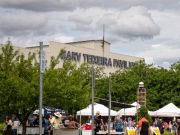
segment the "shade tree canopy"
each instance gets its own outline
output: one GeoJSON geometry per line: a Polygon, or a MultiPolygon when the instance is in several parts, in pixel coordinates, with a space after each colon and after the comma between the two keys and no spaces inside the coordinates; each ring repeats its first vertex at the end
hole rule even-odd
{"type": "MultiPolygon", "coordinates": [[[[13,48],[11,44],[7,43],[5,46],[1,46],[0,61],[0,113],[6,115],[16,112],[19,114],[23,115],[32,110],[38,107],[39,89],[39,63],[35,60],[36,56],[34,54],[30,54],[26,57],[13,48]]],[[[122,69],[116,72],[111,74],[112,82],[112,100],[124,103],[131,103],[136,101],[136,94],[139,82],[143,81],[147,90],[147,106],[148,110],[156,110],[169,103],[169,102],[173,102],[176,106],[180,107],[180,62],[175,63],[170,69],[168,69],[153,67],[153,65],[148,65],[141,61],[130,68],[126,69],[122,69]]],[[[72,113],[85,107],[91,102],[91,66],[87,64],[83,64],[78,66],[74,63],[70,61],[64,61],[63,68],[57,68],[56,66],[59,62],[59,58],[62,51],[63,50],[59,50],[60,54],[56,57],[52,58],[50,65],[46,69],[44,74],[43,97],[43,105],[48,105],[67,110],[72,113]]],[[[108,99],[109,80],[108,76],[103,75],[103,68],[95,68],[96,79],[95,82],[95,97],[99,97],[101,98],[108,99]]]]}

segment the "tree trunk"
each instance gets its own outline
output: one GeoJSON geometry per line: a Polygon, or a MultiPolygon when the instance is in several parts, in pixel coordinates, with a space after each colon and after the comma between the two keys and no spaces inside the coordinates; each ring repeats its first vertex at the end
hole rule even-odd
{"type": "Polygon", "coordinates": [[[23,130],[22,135],[26,135],[26,122],[25,120],[22,124],[23,128],[23,130]]]}

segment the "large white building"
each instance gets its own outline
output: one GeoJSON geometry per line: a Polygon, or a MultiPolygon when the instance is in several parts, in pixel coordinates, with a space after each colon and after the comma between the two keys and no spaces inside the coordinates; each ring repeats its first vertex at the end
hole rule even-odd
{"type": "MultiPolygon", "coordinates": [[[[64,51],[63,57],[60,58],[60,63],[57,67],[62,67],[63,61],[65,59],[69,59],[76,63],[78,65],[79,65],[85,62],[85,63],[94,64],[94,66],[99,66],[104,68],[104,73],[109,74],[107,73],[112,73],[119,69],[122,69],[127,68],[133,65],[134,63],[144,59],[140,57],[136,57],[122,54],[112,53],[110,50],[110,45],[111,44],[106,41],[100,40],[89,40],[85,41],[80,41],[76,42],[64,43],[50,41],[48,45],[44,45],[43,48],[45,52],[47,63],[47,67],[50,63],[50,61],[52,56],[57,57],[61,50],[65,50],[64,51]]],[[[31,47],[28,47],[19,49],[20,51],[26,55],[30,52],[37,54],[37,59],[39,56],[39,46],[35,46],[31,47]]]]}

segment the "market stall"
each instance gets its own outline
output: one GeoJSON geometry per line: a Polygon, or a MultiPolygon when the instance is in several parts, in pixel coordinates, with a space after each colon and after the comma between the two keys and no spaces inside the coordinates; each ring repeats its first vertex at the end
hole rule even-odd
{"type": "Polygon", "coordinates": [[[139,110],[140,106],[137,102],[135,102],[130,105],[135,106],[133,107],[127,108],[123,108],[118,111],[117,113],[122,116],[135,116],[135,115],[137,111],[138,108],[139,110]]]}
{"type": "Polygon", "coordinates": [[[160,117],[180,117],[180,109],[173,104],[174,103],[169,103],[169,104],[164,106],[164,107],[161,108],[156,111],[153,112],[151,116],[160,117]]]}
{"type": "MultiPolygon", "coordinates": [[[[101,104],[95,103],[94,104],[94,114],[98,111],[100,111],[101,116],[108,116],[108,112],[109,108],[101,104]]],[[[77,112],[77,115],[80,116],[91,116],[92,114],[92,110],[91,112],[92,105],[91,104],[89,105],[85,108],[77,112]]],[[[117,114],[117,112],[113,110],[112,109],[110,113],[112,117],[113,116],[116,116],[117,114]]]]}

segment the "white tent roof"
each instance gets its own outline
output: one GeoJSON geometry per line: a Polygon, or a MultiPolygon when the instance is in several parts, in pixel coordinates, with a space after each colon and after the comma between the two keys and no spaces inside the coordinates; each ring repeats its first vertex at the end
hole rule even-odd
{"type": "MultiPolygon", "coordinates": [[[[94,114],[98,111],[100,111],[100,115],[103,116],[108,116],[108,114],[109,108],[101,104],[95,103],[94,104],[94,114]]],[[[91,109],[92,111],[92,104],[89,105],[85,108],[77,112],[77,115],[85,116],[89,116],[92,115],[91,111],[92,113],[91,109]]],[[[113,110],[110,111],[111,116],[116,116],[117,114],[117,112],[113,110]]]]}
{"type": "Polygon", "coordinates": [[[151,116],[156,116],[155,111],[148,111],[148,114],[151,116]]]}
{"type": "Polygon", "coordinates": [[[138,108],[139,110],[140,106],[137,102],[133,102],[135,103],[130,104],[136,107],[124,108],[120,109],[118,112],[118,114],[125,116],[133,116],[137,113],[136,112],[138,108]]]}
{"type": "Polygon", "coordinates": [[[178,117],[176,116],[180,117],[180,109],[173,104],[174,103],[169,103],[169,104],[159,109],[153,113],[153,116],[157,116],[168,117],[178,117]]]}

